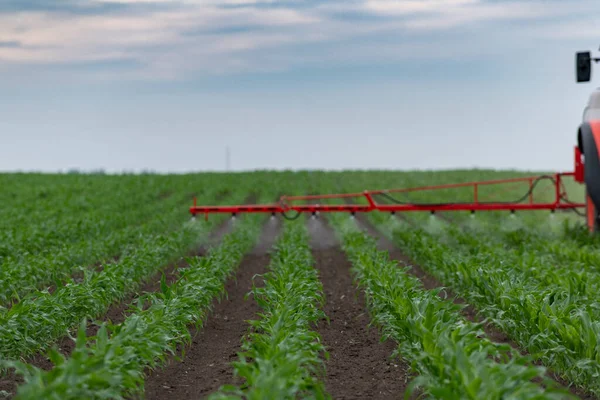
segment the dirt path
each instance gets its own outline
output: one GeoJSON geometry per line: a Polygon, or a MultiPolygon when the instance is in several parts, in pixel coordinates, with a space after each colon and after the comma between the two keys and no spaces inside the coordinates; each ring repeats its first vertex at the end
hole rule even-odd
{"type": "Polygon", "coordinates": [[[252,279],[254,275],[264,273],[270,261],[268,253],[280,232],[281,224],[279,220],[270,220],[265,225],[258,245],[251,253],[244,257],[234,279],[230,279],[225,286],[228,297],[219,302],[215,302],[213,311],[199,331],[191,332],[194,338],[191,347],[186,350],[184,359],[180,362],[172,361],[163,369],[159,369],[149,374],[146,379],[145,398],[149,400],[158,399],[200,399],[219,389],[221,385],[234,383],[233,369],[229,363],[235,360],[240,349],[241,340],[249,327],[246,321],[254,318],[260,309],[252,298],[244,299],[244,296],[252,289],[252,279]]]}
{"type": "Polygon", "coordinates": [[[318,330],[330,355],[326,363],[327,374],[325,380],[326,389],[334,399],[396,399],[402,397],[410,380],[407,365],[400,360],[391,360],[391,356],[397,345],[392,341],[380,342],[380,336],[376,328],[368,328],[370,318],[365,306],[364,296],[353,284],[350,271],[351,266],[335,237],[334,233],[324,220],[311,218],[307,223],[311,238],[311,245],[326,297],[325,312],[330,319],[330,324],[321,320],[318,330]]]}

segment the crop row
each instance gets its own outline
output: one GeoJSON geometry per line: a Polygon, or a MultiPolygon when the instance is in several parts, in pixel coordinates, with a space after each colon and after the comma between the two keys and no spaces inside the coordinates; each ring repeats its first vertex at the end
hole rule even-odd
{"type": "Polygon", "coordinates": [[[136,176],[91,176],[86,178],[67,176],[48,176],[46,181],[37,181],[35,176],[24,176],[23,180],[33,179],[39,186],[20,185],[2,176],[11,183],[2,189],[13,194],[20,202],[1,210],[11,210],[8,217],[0,220],[5,226],[0,231],[0,306],[20,298],[29,292],[60,281],[91,266],[119,256],[127,245],[135,245],[143,235],[161,233],[174,228],[187,217],[186,209],[192,200],[192,193],[201,194],[201,199],[208,202],[223,202],[226,196],[236,196],[233,200],[242,201],[238,193],[244,193],[244,185],[232,185],[238,178],[231,176],[215,179],[208,174],[188,177],[136,176]],[[40,200],[33,203],[33,209],[24,204],[29,191],[40,192],[40,200]],[[230,186],[240,186],[241,190],[231,191],[230,186]]]}
{"type": "MultiPolygon", "coordinates": [[[[182,190],[174,198],[183,199],[178,203],[169,199],[163,202],[163,209],[126,241],[122,243],[119,260],[94,268],[86,268],[82,270],[83,277],[59,282],[48,290],[31,291],[9,309],[0,308],[0,357],[4,359],[27,358],[35,353],[45,350],[57,339],[66,335],[84,318],[93,320],[104,314],[110,305],[117,303],[133,293],[150,277],[167,264],[175,261],[183,254],[199,244],[223,217],[213,215],[206,224],[186,224],[182,222],[189,219],[183,198],[188,197],[192,190],[200,190],[207,194],[213,193],[213,201],[204,196],[198,200],[210,203],[223,201],[223,194],[233,203],[241,202],[260,187],[262,179],[273,180],[268,174],[257,173],[252,183],[244,181],[245,175],[220,175],[213,179],[214,186],[196,188],[199,179],[191,179],[186,184],[187,176],[165,178],[164,182],[179,181],[177,187],[182,190]],[[174,232],[165,231],[174,227],[174,232]],[[222,198],[214,198],[215,194],[222,198]]],[[[50,259],[48,266],[40,265],[31,271],[31,276],[43,275],[42,268],[55,268],[50,259]]],[[[268,201],[274,199],[274,194],[265,187],[263,200],[268,201]]],[[[122,213],[129,212],[125,208],[122,213]]]]}
{"type": "MultiPolygon", "coordinates": [[[[50,253],[84,241],[101,240],[108,232],[136,225],[177,208],[184,214],[187,206],[191,205],[193,195],[199,195],[200,201],[213,200],[220,202],[230,194],[243,192],[231,188],[248,188],[243,176],[203,174],[199,175],[163,176],[144,175],[136,176],[46,176],[42,178],[26,175],[17,180],[5,175],[0,175],[0,181],[7,181],[2,193],[7,200],[2,202],[3,207],[0,212],[0,264],[7,258],[14,260],[39,253],[50,253]],[[29,186],[20,181],[31,181],[29,186]]],[[[259,173],[254,183],[259,183],[261,178],[259,173]]],[[[246,196],[254,190],[248,190],[246,196]]]]}
{"type": "Polygon", "coordinates": [[[191,325],[201,326],[214,298],[223,293],[225,281],[240,262],[242,257],[257,240],[259,229],[259,217],[249,217],[243,219],[231,234],[225,236],[220,245],[211,249],[206,257],[188,258],[189,267],[180,269],[181,276],[173,285],[167,286],[163,280],[160,293],[150,293],[141,297],[132,306],[131,313],[122,324],[114,326],[103,324],[95,337],[85,338],[85,320],[79,330],[75,348],[70,358],[66,359],[54,349],[49,353],[55,365],[51,371],[44,371],[21,362],[9,362],[4,365],[14,367],[25,379],[25,384],[19,387],[16,399],[79,399],[124,398],[144,391],[144,371],[148,368],[154,368],[166,359],[167,353],[176,354],[177,345],[187,345],[191,339],[189,329],[191,325]]]}
{"type": "Polygon", "coordinates": [[[76,326],[82,318],[94,319],[105,313],[111,304],[123,300],[125,296],[138,288],[144,280],[155,274],[160,267],[173,261],[206,234],[201,228],[189,226],[171,234],[148,236],[139,243],[139,247],[122,256],[117,263],[105,264],[102,271],[86,271],[82,282],[78,283],[72,281],[58,288],[52,293],[45,291],[32,293],[0,316],[0,356],[7,358],[25,357],[33,353],[44,350],[53,341],[67,334],[70,328],[76,326]]]}
{"type": "Polygon", "coordinates": [[[484,237],[462,234],[455,229],[447,240],[464,241],[463,245],[454,246],[441,242],[439,235],[433,235],[420,229],[408,228],[403,224],[395,224],[392,228],[388,227],[382,229],[406,252],[426,270],[441,281],[452,286],[461,296],[474,305],[510,337],[537,359],[564,378],[595,393],[600,393],[600,386],[596,377],[600,374],[600,323],[590,316],[596,314],[596,302],[559,285],[543,283],[533,278],[528,270],[534,258],[517,258],[501,246],[490,246],[484,237]]]}
{"type": "Polygon", "coordinates": [[[408,395],[419,387],[429,396],[434,398],[491,399],[555,399],[568,397],[568,393],[544,377],[545,368],[532,366],[529,359],[521,356],[508,345],[494,343],[484,336],[481,325],[469,322],[460,313],[460,306],[438,296],[439,290],[425,290],[420,280],[407,272],[410,267],[401,268],[391,260],[387,252],[378,250],[375,239],[358,230],[355,224],[343,218],[334,218],[334,224],[343,244],[344,250],[350,259],[355,280],[366,294],[367,304],[375,325],[381,328],[385,338],[391,338],[398,343],[397,353],[409,362],[418,376],[412,383],[408,395]],[[535,378],[544,386],[532,382],[535,378]]]}
{"type": "MultiPolygon", "coordinates": [[[[480,237],[485,237],[488,241],[487,246],[502,246],[509,255],[527,262],[519,264],[525,267],[524,273],[543,283],[551,285],[559,285],[580,298],[579,302],[588,304],[597,302],[596,298],[600,288],[600,272],[599,268],[600,256],[597,251],[582,249],[568,242],[561,243],[558,238],[552,239],[547,236],[528,229],[521,229],[502,233],[491,232],[479,233],[480,237]]],[[[473,235],[459,235],[466,237],[466,245],[473,235]]],[[[595,318],[600,317],[600,309],[594,314],[595,318]]]]}
{"type": "Polygon", "coordinates": [[[7,358],[25,357],[33,353],[46,349],[48,345],[58,338],[64,335],[83,318],[93,319],[103,314],[111,304],[121,300],[128,294],[133,292],[162,266],[174,260],[208,235],[211,228],[220,219],[214,218],[207,223],[181,225],[175,231],[157,234],[180,219],[181,211],[175,207],[166,213],[156,216],[153,223],[146,225],[146,230],[138,231],[137,237],[124,248],[118,261],[103,265],[101,269],[86,269],[81,283],[70,279],[63,285],[58,285],[52,294],[48,290],[31,292],[11,308],[0,313],[0,356],[7,358]]]}
{"type": "Polygon", "coordinates": [[[556,236],[521,227],[515,230],[501,231],[496,230],[474,231],[462,229],[455,225],[447,225],[438,231],[435,237],[454,249],[465,251],[469,249],[476,252],[493,254],[501,252],[504,262],[512,265],[516,273],[520,273],[523,281],[535,282],[548,287],[560,287],[569,293],[569,308],[585,309],[589,312],[592,319],[600,319],[600,309],[597,305],[597,294],[600,287],[600,274],[594,261],[600,261],[596,252],[578,248],[571,243],[558,244],[561,235],[556,236]]]}
{"type": "MultiPolygon", "coordinates": [[[[499,231],[493,228],[493,221],[488,218],[482,218],[481,226],[465,227],[467,231],[479,235],[483,235],[491,241],[505,246],[516,251],[522,255],[534,254],[538,257],[543,258],[544,262],[553,263],[557,265],[567,264],[563,270],[574,270],[594,274],[600,273],[600,253],[597,238],[589,234],[583,224],[573,225],[564,220],[560,220],[556,217],[550,216],[548,221],[542,225],[535,223],[535,219],[529,224],[525,222],[516,228],[499,231]]],[[[518,216],[525,220],[531,219],[524,216],[518,216]]]]}
{"type": "Polygon", "coordinates": [[[60,246],[51,247],[42,251],[17,255],[13,253],[3,259],[0,265],[0,304],[9,300],[17,300],[28,293],[51,283],[61,282],[77,271],[83,273],[91,264],[120,255],[128,248],[134,247],[140,242],[140,238],[172,229],[182,211],[175,208],[182,200],[175,197],[166,201],[151,203],[140,207],[143,213],[127,215],[117,214],[105,216],[101,214],[94,214],[95,219],[104,218],[108,221],[98,225],[93,234],[81,237],[79,241],[68,242],[60,246]],[[145,219],[145,223],[140,224],[140,218],[145,219]]]}
{"type": "Polygon", "coordinates": [[[294,222],[285,224],[284,231],[275,246],[268,272],[263,276],[264,286],[253,285],[252,294],[261,308],[260,319],[250,321],[251,330],[243,339],[239,360],[233,364],[236,375],[244,380],[244,384],[240,387],[229,385],[222,387],[218,392],[213,394],[209,399],[262,399],[266,398],[293,399],[300,397],[317,398],[328,398],[320,378],[324,371],[320,355],[324,350],[319,334],[311,329],[319,319],[326,318],[322,308],[324,297],[322,287],[316,270],[313,266],[313,260],[308,242],[308,235],[304,224],[294,222]]]}
{"type": "MultiPolygon", "coordinates": [[[[23,201],[3,209],[11,212],[0,220],[3,229],[0,230],[1,256],[10,255],[14,257],[23,254],[33,254],[64,246],[72,242],[77,242],[84,238],[100,237],[105,228],[118,229],[126,226],[133,221],[144,220],[147,216],[149,206],[160,204],[174,197],[182,198],[186,193],[165,186],[166,182],[162,179],[142,178],[135,179],[123,177],[119,179],[91,179],[61,184],[57,181],[52,188],[27,187],[19,190],[39,190],[39,198],[32,202],[23,201]],[[174,190],[173,197],[170,190],[174,190]]],[[[4,187],[9,191],[15,187],[4,187]]]]}

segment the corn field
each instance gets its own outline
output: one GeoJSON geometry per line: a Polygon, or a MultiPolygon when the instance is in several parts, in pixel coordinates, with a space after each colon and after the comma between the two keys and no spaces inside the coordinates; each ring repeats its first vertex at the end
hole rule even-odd
{"type": "MultiPolygon", "coordinates": [[[[213,215],[191,219],[188,209],[195,196],[200,205],[273,203],[283,194],[326,194],[522,176],[515,171],[388,171],[200,173],[177,175],[0,174],[0,398],[23,399],[421,399],[600,399],[600,239],[587,233],[582,217],[572,212],[426,212],[303,215],[293,221],[271,214],[213,215]]],[[[414,201],[464,201],[467,191],[412,194],[414,201]]],[[[498,195],[498,199],[520,198],[524,187],[514,187],[498,195]]],[[[582,187],[569,186],[573,201],[583,197],[582,187]]]]}

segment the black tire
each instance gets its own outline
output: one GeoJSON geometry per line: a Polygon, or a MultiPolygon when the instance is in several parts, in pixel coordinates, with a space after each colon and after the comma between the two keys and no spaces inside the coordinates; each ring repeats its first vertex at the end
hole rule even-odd
{"type": "Polygon", "coordinates": [[[600,156],[598,152],[600,144],[596,142],[590,123],[583,123],[580,127],[578,135],[578,145],[580,145],[585,158],[584,165],[584,178],[586,189],[586,222],[590,232],[594,233],[598,232],[600,228],[598,220],[598,210],[600,210],[600,156]]]}
{"type": "Polygon", "coordinates": [[[591,201],[588,194],[587,189],[586,190],[586,201],[585,199],[586,208],[585,206],[586,224],[590,232],[596,234],[600,229],[600,221],[599,223],[600,214],[596,208],[591,201]],[[592,213],[592,217],[590,219],[590,213],[592,213]],[[591,224],[590,221],[594,221],[591,224]]]}

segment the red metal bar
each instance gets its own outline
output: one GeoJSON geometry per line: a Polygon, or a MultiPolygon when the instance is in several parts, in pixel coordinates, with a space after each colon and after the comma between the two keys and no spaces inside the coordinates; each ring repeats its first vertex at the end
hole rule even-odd
{"type": "Polygon", "coordinates": [[[551,203],[523,204],[507,204],[503,203],[477,204],[471,203],[473,204],[460,204],[438,205],[427,206],[409,205],[381,205],[376,209],[379,211],[393,211],[397,212],[408,211],[495,211],[540,210],[570,209],[574,208],[583,207],[584,203],[559,203],[561,204],[551,203]]]}
{"type": "Polygon", "coordinates": [[[367,191],[365,191],[364,194],[369,204],[369,206],[372,210],[377,209],[378,205],[372,197],[372,195],[367,191]]]}
{"type": "Polygon", "coordinates": [[[199,206],[191,207],[189,211],[193,214],[204,213],[240,213],[244,212],[249,213],[258,213],[262,212],[266,213],[271,212],[283,212],[287,210],[278,205],[233,205],[231,206],[199,206]]]}
{"type": "Polygon", "coordinates": [[[350,204],[346,205],[298,205],[290,206],[285,208],[279,205],[273,206],[263,206],[259,205],[243,206],[207,206],[191,207],[189,211],[193,214],[204,213],[229,213],[233,214],[242,213],[281,213],[290,211],[305,212],[367,212],[373,210],[372,206],[362,205],[354,205],[350,204]]]}
{"type": "Polygon", "coordinates": [[[540,210],[570,209],[584,207],[585,203],[557,203],[511,204],[499,203],[479,204],[472,203],[468,204],[428,205],[396,205],[378,204],[374,207],[365,205],[301,205],[291,206],[288,210],[278,206],[274,207],[250,206],[235,206],[191,207],[190,210],[191,214],[204,213],[229,213],[233,214],[242,213],[280,213],[292,210],[298,212],[363,212],[378,211],[389,212],[426,211],[485,211],[540,210]]]}
{"type": "MultiPolygon", "coordinates": [[[[529,180],[538,178],[540,176],[532,176],[530,177],[508,178],[506,179],[490,180],[474,182],[469,182],[450,184],[437,185],[407,188],[394,189],[371,191],[368,192],[372,194],[392,193],[411,192],[415,191],[436,190],[457,188],[471,186],[475,183],[478,185],[491,185],[518,182],[525,182],[529,180]]],[[[575,172],[561,172],[553,175],[568,176],[574,176],[575,172]]]]}

